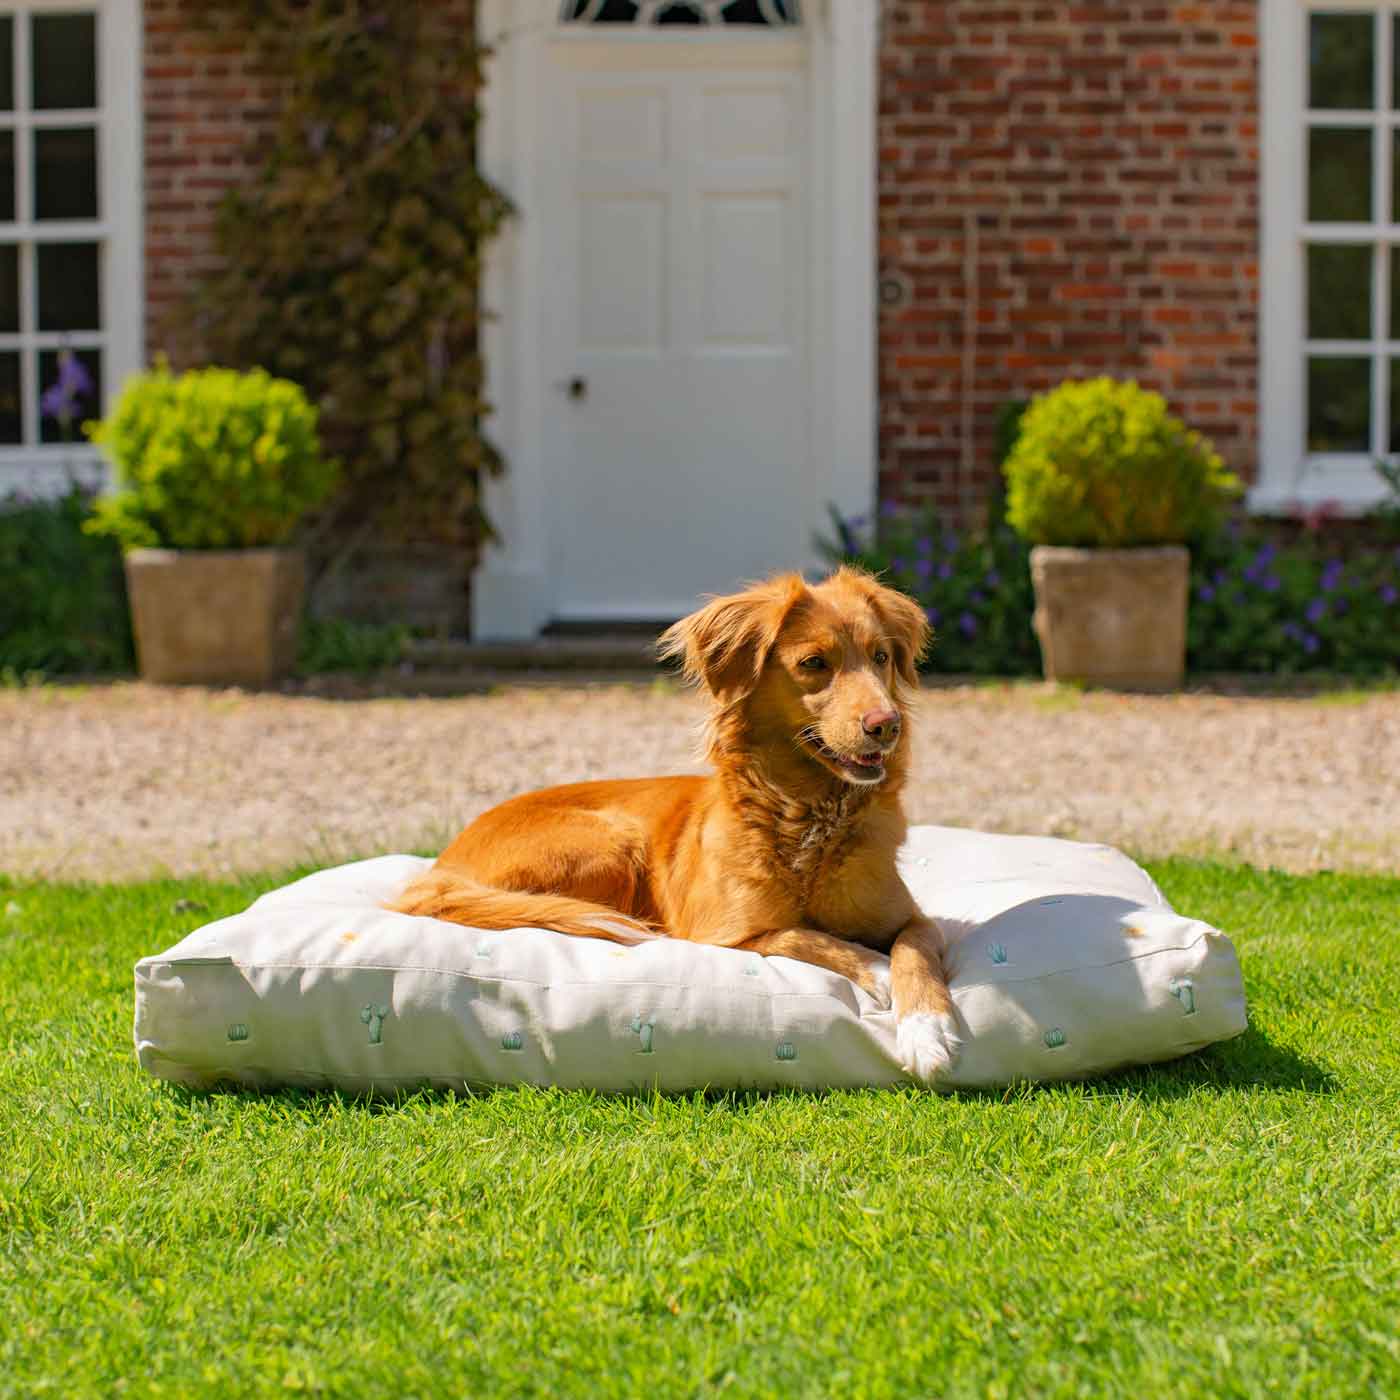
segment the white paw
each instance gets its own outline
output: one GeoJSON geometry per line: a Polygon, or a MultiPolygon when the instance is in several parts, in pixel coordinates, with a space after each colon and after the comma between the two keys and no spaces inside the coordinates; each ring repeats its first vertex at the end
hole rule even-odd
{"type": "Polygon", "coordinates": [[[949,1071],[956,1062],[961,1046],[954,1017],[948,1013],[915,1012],[899,1018],[896,1028],[896,1048],[901,1068],[927,1084],[949,1071]]]}

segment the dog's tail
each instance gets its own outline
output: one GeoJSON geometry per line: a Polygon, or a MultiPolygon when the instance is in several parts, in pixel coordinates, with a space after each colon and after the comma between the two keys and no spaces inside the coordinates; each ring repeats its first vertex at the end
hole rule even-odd
{"type": "Polygon", "coordinates": [[[522,927],[542,928],[568,934],[632,945],[662,936],[653,926],[607,906],[560,895],[502,890],[447,868],[433,866],[385,907],[395,912],[426,916],[487,930],[507,930],[522,927]]]}

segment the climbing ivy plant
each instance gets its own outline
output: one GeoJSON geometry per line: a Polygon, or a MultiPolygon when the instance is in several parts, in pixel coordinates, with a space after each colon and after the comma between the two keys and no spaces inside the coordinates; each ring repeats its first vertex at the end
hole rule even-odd
{"type": "Polygon", "coordinates": [[[255,177],[226,196],[216,231],[220,265],[201,285],[193,307],[195,337],[205,355],[237,367],[260,365],[300,383],[320,407],[324,447],[342,462],[344,487],[318,526],[319,536],[347,550],[362,538],[475,540],[490,529],[480,504],[479,480],[503,465],[480,426],[487,409],[477,340],[479,251],[510,211],[506,200],[477,171],[474,146],[482,57],[466,5],[417,0],[221,0],[201,8],[207,25],[244,50],[253,45],[281,92],[274,134],[257,148],[255,177]]]}

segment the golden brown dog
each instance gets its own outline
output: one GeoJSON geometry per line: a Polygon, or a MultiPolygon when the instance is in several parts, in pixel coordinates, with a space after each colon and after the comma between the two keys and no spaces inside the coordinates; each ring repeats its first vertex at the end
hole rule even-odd
{"type": "Polygon", "coordinates": [[[393,907],[490,930],[529,926],[626,943],[666,935],[808,961],[850,977],[878,999],[892,993],[900,1058],[906,1070],[927,1081],[952,1065],[959,1045],[941,962],[942,940],[937,924],[922,916],[896,870],[895,857],[907,830],[899,796],[909,764],[905,708],[929,630],[917,604],[848,566],[816,586],[784,573],[732,596],[719,597],[663,634],[662,655],[681,659],[686,676],[704,684],[714,701],[706,745],[715,770],[710,776],[587,782],[528,793],[488,811],[467,827],[393,907]]]}

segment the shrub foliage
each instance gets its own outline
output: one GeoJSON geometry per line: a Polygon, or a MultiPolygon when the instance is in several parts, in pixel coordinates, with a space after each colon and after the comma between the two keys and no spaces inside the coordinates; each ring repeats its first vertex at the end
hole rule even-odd
{"type": "Polygon", "coordinates": [[[57,500],[30,501],[14,498],[0,504],[0,672],[101,672],[129,670],[134,658],[120,552],[114,540],[94,538],[82,528],[90,516],[90,496],[77,487],[57,500]]]}
{"type": "Polygon", "coordinates": [[[323,520],[323,534],[339,535],[370,520],[380,538],[473,536],[487,526],[479,504],[479,476],[501,465],[478,425],[486,411],[476,339],[478,248],[506,217],[507,202],[476,170],[474,140],[481,55],[469,24],[427,0],[221,0],[206,8],[207,23],[258,45],[284,89],[275,138],[253,183],[227,197],[217,233],[223,266],[203,287],[197,305],[196,338],[216,360],[243,366],[262,365],[303,385],[321,409],[326,448],[344,464],[344,485],[323,520]]]}
{"type": "Polygon", "coordinates": [[[1240,484],[1205,439],[1169,414],[1163,398],[1132,383],[1101,379],[1067,382],[1034,399],[1020,420],[1019,433],[1005,461],[1008,522],[1033,544],[1126,547],[1186,542],[1207,532],[1240,484]]]}
{"type": "MultiPolygon", "coordinates": [[[[1379,678],[1400,673],[1400,543],[1355,550],[1343,558],[1315,539],[1281,547],[1256,534],[1230,526],[1194,542],[1188,620],[1188,669],[1198,673],[1327,673],[1379,678]]],[[[879,574],[923,605],[934,628],[934,641],[924,665],[932,672],[1012,675],[1040,673],[1040,654],[1032,623],[1034,604],[1027,545],[1007,527],[962,533],[943,528],[932,514],[920,518],[888,510],[877,523],[835,516],[835,535],[819,543],[831,561],[851,561],[879,574]]]]}
{"type": "Polygon", "coordinates": [[[176,377],[164,366],[129,379],[108,418],[87,428],[114,465],[118,491],[99,500],[91,530],[115,537],[124,548],[147,546],[186,549],[246,548],[283,544],[306,512],[323,502],[336,482],[336,467],[322,455],[317,432],[317,412],[298,385],[255,369],[245,374],[225,369],[190,371],[176,377]]]}

